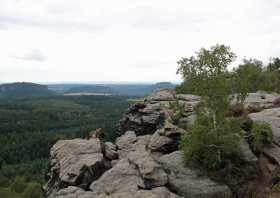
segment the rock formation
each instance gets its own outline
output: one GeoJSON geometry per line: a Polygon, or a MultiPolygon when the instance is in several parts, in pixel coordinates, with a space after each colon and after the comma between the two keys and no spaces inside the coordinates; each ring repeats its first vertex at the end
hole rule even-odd
{"type": "Polygon", "coordinates": [[[182,153],[178,148],[181,135],[188,132],[178,126],[192,123],[195,117],[193,107],[200,101],[200,97],[192,95],[175,94],[173,90],[166,89],[157,92],[146,98],[144,102],[132,105],[118,126],[119,136],[114,143],[108,142],[103,142],[97,138],[91,138],[87,140],[78,139],[70,140],[62,140],[56,143],[51,150],[51,160],[50,179],[44,188],[47,197],[54,198],[142,198],[177,198],[181,197],[192,198],[219,198],[246,197],[243,191],[257,190],[259,184],[258,179],[262,178],[262,165],[272,167],[275,172],[280,165],[280,108],[268,109],[272,107],[274,96],[262,93],[250,94],[246,102],[246,106],[257,105],[267,110],[249,115],[253,121],[265,121],[272,124],[275,139],[273,146],[265,149],[263,155],[257,156],[251,151],[249,143],[245,139],[241,139],[240,146],[244,168],[242,176],[231,173],[236,177],[234,181],[230,179],[225,175],[223,179],[204,174],[198,170],[184,166],[182,153]],[[177,110],[172,108],[172,102],[177,102],[183,110],[176,126],[173,117],[177,110]],[[267,163],[261,163],[263,156],[267,163]]]}

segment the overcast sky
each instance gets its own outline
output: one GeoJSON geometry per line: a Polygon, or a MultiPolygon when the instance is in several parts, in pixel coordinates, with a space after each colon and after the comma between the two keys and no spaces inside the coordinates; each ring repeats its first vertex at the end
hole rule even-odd
{"type": "Polygon", "coordinates": [[[280,56],[280,0],[275,0],[134,0],[0,0],[0,82],[23,81],[43,82],[72,81],[179,81],[181,76],[176,75],[177,61],[181,56],[190,56],[201,47],[208,47],[217,43],[229,45],[239,58],[252,57],[265,61],[272,56],[280,56]]]}

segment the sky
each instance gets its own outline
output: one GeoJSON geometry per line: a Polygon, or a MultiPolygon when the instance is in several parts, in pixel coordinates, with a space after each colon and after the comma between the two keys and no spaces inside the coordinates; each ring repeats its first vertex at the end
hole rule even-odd
{"type": "Polygon", "coordinates": [[[127,0],[0,0],[0,82],[26,81],[31,82],[99,82],[103,81],[118,82],[137,82],[180,81],[180,76],[176,74],[178,60],[182,57],[189,57],[202,47],[207,48],[218,43],[229,45],[238,57],[237,63],[246,56],[266,61],[271,57],[280,56],[280,0],[274,0],[127,0]]]}

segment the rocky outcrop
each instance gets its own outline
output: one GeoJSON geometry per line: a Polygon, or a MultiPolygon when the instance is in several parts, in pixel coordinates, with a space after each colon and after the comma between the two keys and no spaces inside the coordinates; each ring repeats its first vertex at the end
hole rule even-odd
{"type": "Polygon", "coordinates": [[[99,178],[106,170],[110,168],[110,162],[105,159],[102,153],[101,146],[99,139],[92,139],[88,140],[78,139],[74,139],[72,140],[63,140],[59,141],[52,147],[51,152],[51,166],[50,179],[45,187],[46,194],[51,195],[52,193],[57,191],[68,186],[76,186],[84,189],[88,189],[89,185],[95,180],[99,178]]]}
{"type": "Polygon", "coordinates": [[[189,168],[184,167],[181,151],[175,151],[175,152],[165,155],[160,158],[160,162],[161,162],[164,169],[169,172],[168,176],[169,180],[169,186],[176,192],[180,195],[184,197],[191,197],[196,198],[200,197],[211,198],[219,197],[224,198],[230,198],[232,194],[228,186],[219,184],[206,177],[200,176],[198,172],[189,168]]]}
{"type": "MultiPolygon", "coordinates": [[[[259,191],[258,186],[268,186],[270,181],[259,172],[264,166],[265,172],[276,171],[280,164],[280,108],[267,109],[263,111],[248,115],[254,122],[265,121],[272,125],[274,136],[274,144],[263,150],[261,161],[259,156],[252,152],[249,142],[245,139],[240,140],[241,162],[243,170],[232,170],[229,175],[223,174],[224,179],[211,176],[207,176],[200,171],[184,166],[182,153],[179,148],[181,136],[189,132],[180,127],[194,122],[195,116],[192,108],[200,102],[200,97],[193,95],[177,94],[172,90],[167,89],[157,92],[146,98],[144,102],[132,105],[120,123],[118,129],[120,134],[115,143],[105,142],[93,135],[89,140],[76,139],[72,140],[61,140],[54,145],[51,151],[51,162],[50,179],[45,188],[46,196],[53,198],[130,198],[177,198],[181,197],[192,198],[222,198],[245,197],[245,194],[238,194],[244,191],[259,191]],[[178,105],[180,109],[180,117],[176,125],[173,116],[178,112],[178,105]],[[269,159],[273,165],[262,162],[269,159]],[[260,178],[260,182],[256,182],[256,178],[260,178]],[[173,108],[174,103],[177,107],[173,108]]],[[[250,94],[246,102],[246,106],[255,105],[262,108],[271,108],[275,95],[260,93],[250,94]]]]}

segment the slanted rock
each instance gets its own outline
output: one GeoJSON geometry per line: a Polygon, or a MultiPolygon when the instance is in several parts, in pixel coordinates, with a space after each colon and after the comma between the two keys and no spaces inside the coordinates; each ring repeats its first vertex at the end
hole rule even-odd
{"type": "Polygon", "coordinates": [[[157,187],[163,186],[167,184],[168,179],[167,175],[160,165],[154,160],[148,152],[130,152],[128,156],[128,160],[137,167],[141,177],[142,178],[138,180],[138,184],[141,188],[146,189],[151,189],[157,187]]]}
{"type": "Polygon", "coordinates": [[[118,158],[117,146],[114,144],[110,142],[105,142],[105,155],[108,159],[113,160],[119,159],[118,158]]]}
{"type": "Polygon", "coordinates": [[[171,101],[175,99],[175,91],[172,89],[162,89],[160,90],[155,92],[150,95],[146,98],[146,101],[148,101],[152,103],[152,102],[163,101],[171,101]]]}
{"type": "Polygon", "coordinates": [[[270,124],[271,126],[274,138],[273,140],[275,143],[276,144],[280,146],[280,108],[274,108],[270,109],[266,109],[260,112],[256,113],[249,114],[249,117],[255,122],[265,122],[270,124]]]}
{"type": "Polygon", "coordinates": [[[124,158],[129,152],[133,150],[134,143],[137,141],[137,136],[136,138],[135,132],[131,131],[127,131],[125,134],[118,138],[117,137],[116,144],[118,149],[119,157],[120,158],[124,158]]]}
{"type": "Polygon", "coordinates": [[[92,139],[88,140],[78,139],[71,140],[63,140],[59,141],[52,147],[51,152],[51,167],[50,179],[45,188],[46,194],[48,195],[59,190],[68,186],[76,186],[85,189],[87,189],[91,182],[99,178],[110,166],[109,162],[104,158],[101,149],[101,145],[99,139],[92,139]]]}
{"type": "Polygon", "coordinates": [[[133,191],[137,191],[138,189],[139,174],[137,170],[135,165],[131,163],[126,159],[122,159],[111,169],[107,171],[96,181],[95,181],[90,185],[90,189],[92,190],[95,195],[105,194],[107,195],[111,195],[115,193],[121,193],[133,191]]]}
{"type": "MultiPolygon", "coordinates": [[[[273,103],[280,95],[276,94],[269,94],[265,92],[258,92],[256,93],[249,93],[248,97],[245,100],[244,104],[246,108],[259,109],[266,109],[271,108],[275,105],[273,103]]],[[[234,103],[237,101],[235,100],[232,102],[234,103]]]]}
{"type": "Polygon", "coordinates": [[[172,139],[168,137],[161,135],[158,131],[153,134],[149,145],[149,149],[154,152],[158,152],[169,153],[175,150],[177,150],[178,146],[173,144],[174,143],[172,139]]]}
{"type": "Polygon", "coordinates": [[[227,198],[231,198],[231,192],[229,188],[225,185],[219,184],[206,177],[198,176],[197,172],[191,169],[184,167],[182,157],[181,151],[176,151],[172,153],[165,155],[160,158],[160,162],[161,162],[164,169],[169,172],[168,176],[169,180],[168,185],[181,196],[186,197],[192,197],[196,198],[200,197],[211,198],[220,197],[227,198]]]}
{"type": "Polygon", "coordinates": [[[243,160],[248,163],[253,164],[257,164],[258,162],[258,158],[255,156],[250,148],[250,147],[248,143],[245,139],[242,138],[240,141],[239,145],[242,157],[243,160]]]}

